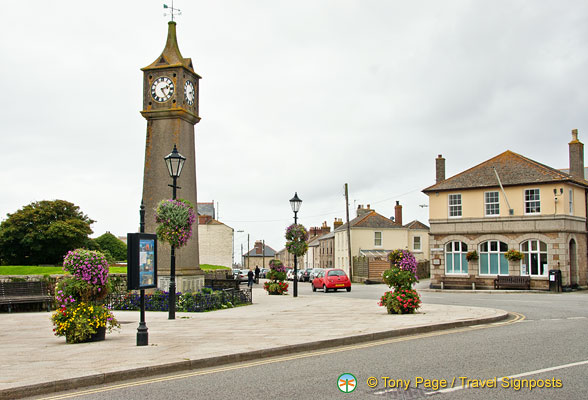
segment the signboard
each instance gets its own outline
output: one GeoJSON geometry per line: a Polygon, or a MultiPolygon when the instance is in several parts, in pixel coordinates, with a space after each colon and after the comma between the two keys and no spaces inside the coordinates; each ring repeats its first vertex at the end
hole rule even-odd
{"type": "Polygon", "coordinates": [[[157,287],[157,238],[155,234],[137,233],[127,233],[127,259],[128,263],[127,270],[127,286],[129,290],[149,289],[157,287]]]}

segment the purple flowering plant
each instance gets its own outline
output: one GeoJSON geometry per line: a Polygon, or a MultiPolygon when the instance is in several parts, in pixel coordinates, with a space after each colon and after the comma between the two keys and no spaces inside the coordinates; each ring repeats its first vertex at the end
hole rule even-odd
{"type": "Polygon", "coordinates": [[[398,314],[413,313],[421,304],[419,294],[411,286],[418,281],[417,270],[418,263],[413,254],[407,250],[397,249],[388,254],[388,258],[391,264],[391,268],[383,272],[382,277],[383,281],[390,287],[395,289],[393,291],[387,292],[382,296],[378,305],[387,307],[388,313],[398,314]]]}
{"type": "Polygon", "coordinates": [[[100,252],[81,249],[78,249],[73,251],[69,251],[64,258],[63,267],[64,270],[74,276],[92,285],[99,286],[105,286],[108,280],[109,265],[104,255],[100,252]]]}
{"type": "Polygon", "coordinates": [[[120,326],[111,311],[101,301],[108,293],[108,285],[109,265],[102,253],[83,249],[79,249],[68,252],[64,258],[63,269],[67,274],[57,283],[55,298],[58,308],[51,317],[54,326],[53,330],[56,336],[66,336],[66,343],[76,343],[86,341],[91,335],[96,334],[99,328],[106,328],[108,332],[120,326]]]}
{"type": "Polygon", "coordinates": [[[158,205],[156,211],[155,218],[157,225],[156,232],[158,239],[168,243],[177,248],[185,246],[192,235],[192,226],[196,218],[194,207],[189,201],[181,199],[175,200],[170,199],[168,200],[162,200],[158,205]]]}
{"type": "Polygon", "coordinates": [[[288,226],[286,230],[285,237],[287,241],[285,246],[288,252],[299,257],[304,255],[308,249],[308,233],[306,229],[303,225],[299,224],[293,224],[288,226]]]}

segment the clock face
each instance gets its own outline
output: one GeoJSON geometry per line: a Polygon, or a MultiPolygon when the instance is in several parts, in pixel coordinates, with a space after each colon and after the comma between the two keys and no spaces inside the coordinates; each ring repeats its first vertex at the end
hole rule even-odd
{"type": "Polygon", "coordinates": [[[171,79],[168,77],[163,76],[156,79],[153,83],[151,87],[151,95],[154,100],[158,102],[164,102],[170,99],[174,92],[174,85],[171,79]]]}
{"type": "Polygon", "coordinates": [[[185,97],[186,101],[190,106],[193,105],[195,97],[195,88],[193,83],[189,80],[188,79],[185,83],[184,87],[185,97]]]}

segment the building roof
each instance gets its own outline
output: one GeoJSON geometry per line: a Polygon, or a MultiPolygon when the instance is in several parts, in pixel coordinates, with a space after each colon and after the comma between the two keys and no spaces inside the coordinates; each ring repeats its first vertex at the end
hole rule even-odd
{"type": "Polygon", "coordinates": [[[276,255],[276,251],[274,249],[267,245],[265,245],[264,254],[256,254],[255,251],[256,251],[255,247],[248,252],[243,255],[245,257],[273,257],[276,255]]]}
{"type": "MultiPolygon", "coordinates": [[[[349,222],[351,229],[356,228],[369,228],[388,229],[398,229],[403,227],[403,226],[379,214],[374,211],[371,211],[366,213],[355,218],[349,222]]],[[[347,222],[335,230],[335,232],[339,232],[347,229],[347,222]]]]}
{"type": "Polygon", "coordinates": [[[499,186],[498,180],[496,174],[497,173],[503,186],[509,186],[559,182],[572,182],[583,186],[588,187],[588,183],[586,180],[574,178],[570,175],[527,158],[511,151],[507,150],[501,154],[469,169],[424,189],[424,193],[431,192],[464,189],[469,189],[491,187],[495,187],[499,186]]]}
{"type": "Polygon", "coordinates": [[[213,217],[211,218],[215,218],[215,213],[214,202],[206,203],[207,202],[202,203],[200,202],[198,203],[197,204],[197,211],[198,215],[207,215],[213,217]]]}
{"type": "Polygon", "coordinates": [[[319,239],[322,237],[320,236],[314,236],[309,240],[308,245],[310,247],[314,247],[319,245],[319,239]]]}
{"type": "Polygon", "coordinates": [[[234,229],[227,225],[217,220],[213,219],[209,219],[204,223],[200,223],[200,219],[198,225],[223,225],[229,227],[227,228],[234,229]]]}
{"type": "Polygon", "coordinates": [[[335,233],[333,232],[331,232],[320,236],[318,239],[320,241],[327,240],[325,239],[330,239],[334,238],[335,233]]]}
{"type": "Polygon", "coordinates": [[[414,229],[427,230],[431,229],[425,224],[417,220],[414,220],[404,225],[403,227],[409,229],[414,229]]]}

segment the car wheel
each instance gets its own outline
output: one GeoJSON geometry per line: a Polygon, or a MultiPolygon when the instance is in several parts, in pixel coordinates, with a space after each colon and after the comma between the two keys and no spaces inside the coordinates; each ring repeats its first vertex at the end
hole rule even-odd
{"type": "Polygon", "coordinates": [[[328,291],[327,287],[325,286],[327,285],[323,285],[323,289],[324,293],[327,293],[328,291]]]}
{"type": "Polygon", "coordinates": [[[311,284],[312,287],[312,291],[315,292],[316,292],[316,287],[315,286],[311,284]]]}
{"type": "Polygon", "coordinates": [[[346,289],[348,293],[349,292],[351,291],[351,287],[347,287],[346,289]]]}

